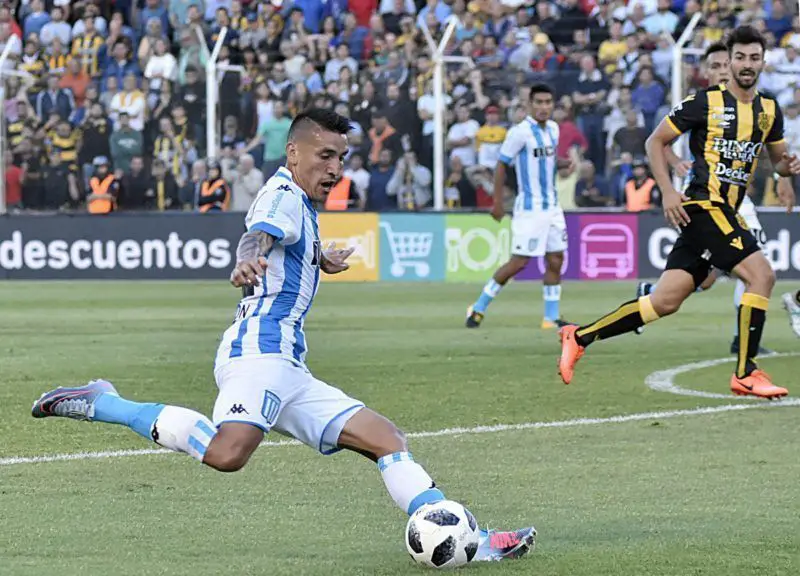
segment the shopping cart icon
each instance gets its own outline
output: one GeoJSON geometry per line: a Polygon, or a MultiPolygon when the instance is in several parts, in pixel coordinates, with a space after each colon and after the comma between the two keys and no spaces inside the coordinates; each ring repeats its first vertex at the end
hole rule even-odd
{"type": "Polygon", "coordinates": [[[412,268],[417,276],[421,278],[427,278],[430,274],[430,266],[424,259],[428,258],[431,252],[434,236],[433,232],[395,232],[389,222],[381,222],[380,225],[386,233],[393,262],[390,269],[391,275],[396,278],[402,277],[408,268],[412,268]]]}

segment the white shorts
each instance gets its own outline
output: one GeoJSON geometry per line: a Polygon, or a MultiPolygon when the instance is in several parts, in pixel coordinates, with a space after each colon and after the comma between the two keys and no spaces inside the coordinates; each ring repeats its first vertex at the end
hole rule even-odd
{"type": "Polygon", "coordinates": [[[513,215],[511,224],[512,234],[511,254],[520,256],[535,257],[550,253],[564,252],[567,248],[567,233],[565,217],[562,209],[558,207],[551,210],[536,212],[527,212],[513,215]]]}
{"type": "Polygon", "coordinates": [[[749,197],[745,196],[739,209],[739,214],[749,230],[755,237],[763,252],[767,238],[766,234],[759,220],[755,205],[749,197]]]}
{"type": "Polygon", "coordinates": [[[317,379],[305,368],[277,356],[242,357],[219,366],[214,372],[219,392],[213,411],[213,422],[217,426],[227,422],[249,423],[267,432],[273,429],[296,439],[326,455],[339,451],[338,439],[347,421],[365,405],[348,396],[344,392],[317,379]]]}

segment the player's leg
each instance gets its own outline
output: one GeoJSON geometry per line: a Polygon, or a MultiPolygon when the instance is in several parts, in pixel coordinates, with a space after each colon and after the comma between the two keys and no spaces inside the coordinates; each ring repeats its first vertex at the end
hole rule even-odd
{"type": "Polygon", "coordinates": [[[741,305],[742,298],[746,290],[746,284],[740,279],[736,279],[733,298],[734,307],[736,314],[734,325],[733,339],[731,343],[730,350],[731,354],[738,354],[740,349],[739,326],[739,316],[738,312],[741,305]]]}
{"type": "Polygon", "coordinates": [[[561,209],[556,209],[552,211],[546,242],[545,254],[546,269],[543,278],[543,288],[544,310],[542,328],[546,329],[564,325],[561,319],[560,307],[561,291],[561,273],[564,261],[564,253],[567,248],[567,231],[565,218],[561,209]]]}
{"type": "Polygon", "coordinates": [[[800,289],[796,293],[786,293],[782,295],[783,306],[789,315],[790,325],[794,333],[800,338],[800,289]]]}
{"type": "MultiPolygon", "coordinates": [[[[306,370],[303,381],[297,379],[301,390],[285,407],[275,424],[275,429],[282,431],[327,456],[345,448],[358,453],[376,463],[388,492],[397,505],[407,514],[412,514],[421,506],[446,499],[444,495],[427,472],[414,458],[409,449],[405,434],[390,420],[368,408],[342,391],[314,378],[306,370]]],[[[496,560],[521,556],[531,548],[536,532],[532,527],[515,532],[505,533],[482,531],[482,540],[474,560],[496,560]]]]}
{"type": "Polygon", "coordinates": [[[473,328],[479,327],[490,304],[506,284],[511,279],[524,269],[529,261],[529,257],[518,255],[512,255],[508,262],[498,268],[490,280],[485,284],[479,297],[467,310],[467,314],[466,327],[473,328]]]}
{"type": "Polygon", "coordinates": [[[664,316],[675,313],[696,288],[708,276],[709,264],[697,255],[681,236],[676,243],[668,258],[666,270],[659,279],[653,292],[624,303],[612,312],[587,325],[581,326],[565,326],[560,331],[562,351],[559,361],[559,372],[565,384],[569,384],[573,378],[575,364],[582,357],[586,347],[598,340],[611,338],[637,329],[664,316]]]}
{"type": "Polygon", "coordinates": [[[543,216],[526,214],[514,216],[511,221],[512,243],[512,255],[508,262],[498,269],[484,287],[479,297],[467,310],[466,327],[475,328],[479,327],[485,316],[487,308],[508,282],[526,267],[530,258],[534,256],[540,256],[544,254],[547,229],[541,225],[543,216]]]}
{"type": "Polygon", "coordinates": [[[209,447],[218,435],[217,429],[211,421],[203,415],[190,409],[156,403],[144,403],[131,401],[120,397],[111,383],[98,379],[83,387],[71,388],[59,388],[42,395],[33,405],[32,415],[37,418],[57,416],[86,421],[110,423],[125,426],[145,438],[172,450],[186,453],[202,462],[209,447]]]}

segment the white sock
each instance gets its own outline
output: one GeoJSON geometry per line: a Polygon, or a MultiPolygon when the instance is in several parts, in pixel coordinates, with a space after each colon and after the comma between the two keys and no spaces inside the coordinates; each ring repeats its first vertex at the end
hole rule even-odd
{"type": "MultiPolygon", "coordinates": [[[[743,281],[737,280],[736,282],[733,299],[734,304],[736,311],[740,307],[743,295],[746,290],[746,286],[743,281]]],[[[739,335],[739,328],[738,313],[737,315],[735,325],[734,333],[735,337],[739,335]]]]}
{"type": "Polygon", "coordinates": [[[407,452],[398,452],[383,457],[378,460],[378,466],[387,490],[398,506],[410,515],[423,505],[445,499],[444,494],[436,488],[433,480],[421,466],[415,462],[411,454],[407,452]]]}
{"type": "Polygon", "coordinates": [[[151,435],[154,441],[160,445],[171,450],[186,453],[202,463],[207,448],[217,431],[213,423],[203,415],[190,409],[173,406],[165,406],[154,422],[151,435]]]}

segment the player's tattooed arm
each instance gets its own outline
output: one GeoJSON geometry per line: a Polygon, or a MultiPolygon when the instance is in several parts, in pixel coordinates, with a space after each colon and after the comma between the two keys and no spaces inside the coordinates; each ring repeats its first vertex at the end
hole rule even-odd
{"type": "Polygon", "coordinates": [[[245,288],[259,286],[259,279],[264,273],[267,267],[266,255],[272,247],[275,240],[273,236],[260,230],[252,230],[242,235],[237,248],[237,263],[231,274],[230,281],[233,286],[245,288]]]}

